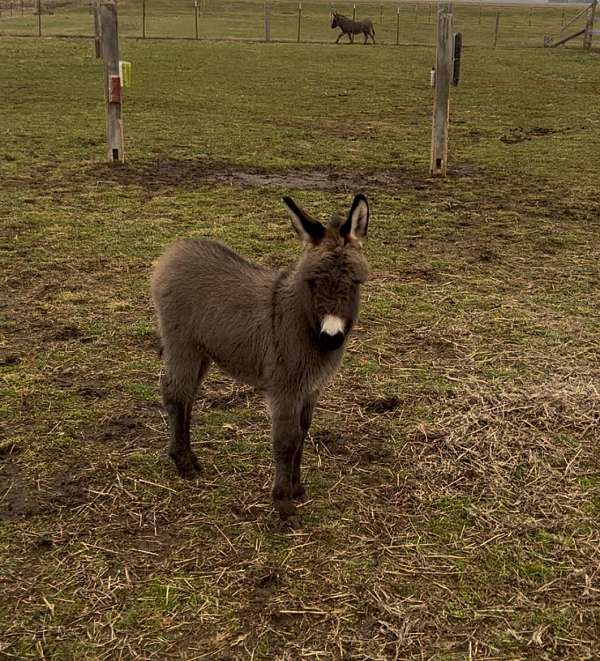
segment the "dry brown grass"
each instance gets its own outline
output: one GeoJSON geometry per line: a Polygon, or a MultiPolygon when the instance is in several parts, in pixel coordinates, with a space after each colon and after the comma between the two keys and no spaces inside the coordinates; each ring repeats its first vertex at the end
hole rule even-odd
{"type": "Polygon", "coordinates": [[[304,52],[290,47],[283,58],[233,45],[198,51],[187,46],[138,46],[140,86],[129,107],[131,161],[117,176],[101,163],[86,161],[92,148],[88,118],[97,110],[97,73],[84,46],[45,41],[26,53],[19,42],[4,68],[17,114],[4,110],[3,127],[19,122],[0,155],[2,216],[2,441],[0,441],[0,657],[49,659],[598,659],[600,652],[600,457],[597,310],[600,308],[598,201],[595,179],[583,176],[581,163],[593,163],[588,131],[589,61],[526,53],[532,73],[521,70],[523,53],[474,63],[453,108],[453,151],[462,158],[445,183],[423,176],[423,122],[429,122],[428,90],[416,79],[416,71],[428,71],[429,53],[402,50],[415,84],[403,90],[405,106],[399,128],[396,88],[383,86],[375,48],[369,66],[354,69],[360,87],[370,90],[371,104],[362,109],[373,131],[358,133],[356,151],[340,150],[340,137],[286,125],[286,117],[323,106],[329,119],[350,131],[357,107],[320,94],[338,88],[342,74],[326,59],[313,72],[304,52]],[[193,439],[205,471],[195,483],[180,481],[164,454],[166,427],[156,391],[160,372],[146,278],[153,259],[167,242],[180,235],[214,236],[273,267],[287,263],[298,249],[280,212],[280,187],[292,190],[312,210],[327,210],[347,203],[347,191],[363,178],[374,209],[369,247],[373,278],[341,373],[322,398],[305,452],[310,501],[302,509],[304,528],[282,532],[271,510],[269,424],[261,401],[250,391],[213,371],[197,410],[193,439]],[[220,124],[225,104],[228,111],[247,97],[245,60],[258,57],[257,71],[284,82],[301,63],[306,87],[302,98],[285,94],[285,85],[269,87],[274,97],[255,113],[220,124]],[[183,87],[190,74],[166,67],[175,47],[205,90],[211,65],[226,68],[226,98],[215,97],[213,110],[193,86],[183,87]],[[534,126],[558,129],[511,145],[500,140],[524,123],[523,107],[535,108],[534,126]],[[162,83],[178,109],[178,122],[158,122],[153,90],[162,83]],[[559,118],[554,107],[543,114],[538,95],[571,91],[559,118]],[[68,114],[68,128],[38,109],[48,94],[68,114]],[[62,91],[77,77],[81,108],[63,104],[62,91]],[[478,81],[490,68],[501,83],[491,91],[478,81]],[[167,158],[140,152],[179,145],[167,158]],[[189,146],[190,131],[217,145],[189,146]],[[24,88],[22,62],[27,62],[31,87],[24,88]],[[45,67],[51,57],[65,66],[45,67]]]}

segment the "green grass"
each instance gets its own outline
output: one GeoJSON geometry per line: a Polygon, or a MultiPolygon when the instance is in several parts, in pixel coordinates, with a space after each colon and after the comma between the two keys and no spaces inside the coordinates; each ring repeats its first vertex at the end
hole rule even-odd
{"type": "MultiPolygon", "coordinates": [[[[2,238],[0,444],[0,657],[60,659],[162,658],[593,658],[600,653],[597,583],[600,477],[598,458],[598,288],[597,57],[572,49],[560,51],[466,48],[461,85],[451,93],[450,172],[446,180],[428,179],[431,103],[428,74],[434,55],[432,48],[355,48],[326,45],[121,41],[122,58],[133,61],[134,86],[125,93],[126,165],[105,164],[101,67],[88,40],[2,38],[0,192],[2,238]],[[361,317],[340,373],[321,400],[304,457],[311,501],[301,509],[305,527],[294,533],[280,531],[268,501],[271,470],[269,427],[264,407],[257,396],[213,370],[196,412],[193,439],[205,471],[191,484],[178,478],[165,455],[166,426],[158,400],[159,360],[147,285],[151,264],[169,242],[180,236],[215,237],[273,268],[288,264],[299,251],[280,198],[289,193],[320,216],[346,207],[357,189],[366,190],[372,205],[368,254],[373,275],[364,290],[361,317]]],[[[179,14],[159,28],[176,33],[179,14]]],[[[407,43],[428,43],[412,29],[407,43]]]]}

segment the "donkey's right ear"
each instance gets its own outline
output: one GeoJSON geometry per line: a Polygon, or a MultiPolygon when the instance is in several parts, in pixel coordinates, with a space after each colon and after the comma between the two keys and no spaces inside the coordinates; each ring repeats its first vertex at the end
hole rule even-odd
{"type": "Polygon", "coordinates": [[[309,241],[317,245],[321,241],[325,234],[325,227],[318,221],[313,219],[290,198],[286,196],[283,201],[287,207],[291,217],[293,227],[300,238],[304,241],[309,241]]]}

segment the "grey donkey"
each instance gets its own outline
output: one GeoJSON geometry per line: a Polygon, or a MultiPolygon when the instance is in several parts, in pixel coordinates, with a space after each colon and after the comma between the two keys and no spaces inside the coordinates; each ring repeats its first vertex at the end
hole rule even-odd
{"type": "Polygon", "coordinates": [[[298,523],[295,501],[306,498],[300,470],[304,442],[321,389],[336,371],[342,359],[346,339],[358,317],[360,286],[368,277],[368,265],[361,246],[367,234],[369,211],[367,198],[361,192],[355,196],[347,216],[333,215],[326,226],[310,216],[289,197],[283,199],[290,213],[293,227],[305,246],[295,265],[278,272],[249,261],[222,243],[198,239],[179,240],[169,247],[156,264],[152,278],[152,296],[158,314],[165,370],[161,383],[162,397],[168,415],[170,430],[169,454],[182,477],[193,477],[200,465],[190,446],[190,424],[192,407],[199,386],[213,361],[234,378],[253,387],[264,396],[272,417],[272,442],[275,470],[272,494],[274,506],[281,518],[293,525],[298,523]]]}

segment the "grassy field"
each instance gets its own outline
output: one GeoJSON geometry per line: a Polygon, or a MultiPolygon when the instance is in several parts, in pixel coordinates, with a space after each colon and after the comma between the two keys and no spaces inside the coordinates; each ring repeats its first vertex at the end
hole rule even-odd
{"type": "MultiPolygon", "coordinates": [[[[436,2],[394,2],[390,0],[331,3],[320,0],[305,0],[302,4],[300,37],[303,42],[333,42],[339,33],[330,29],[330,12],[332,4],[337,11],[351,17],[356,3],[356,18],[369,16],[373,19],[378,44],[395,45],[397,38],[401,45],[433,45],[435,40],[436,2]]],[[[544,35],[556,36],[563,25],[579,13],[584,5],[506,5],[472,3],[454,5],[454,30],[463,32],[466,45],[492,46],[494,39],[496,16],[500,16],[498,47],[543,47],[544,35]]],[[[264,40],[264,0],[199,0],[199,39],[229,39],[264,40]]],[[[146,0],[146,37],[195,39],[194,3],[190,0],[146,0]]],[[[42,35],[93,35],[93,22],[88,3],[61,2],[51,8],[52,13],[42,15],[42,35]]],[[[298,2],[294,0],[271,0],[271,36],[273,40],[295,42],[298,38],[298,2]]],[[[27,6],[22,17],[16,0],[13,16],[6,9],[0,18],[0,34],[38,35],[38,19],[27,6]]],[[[118,4],[120,34],[129,37],[141,37],[143,33],[143,18],[142,0],[120,0],[118,4]]],[[[580,18],[566,34],[584,26],[586,18],[580,18]]],[[[567,46],[581,48],[581,37],[567,46]]]]}
{"type": "Polygon", "coordinates": [[[122,57],[133,62],[134,86],[125,92],[126,166],[105,164],[101,68],[90,41],[0,39],[0,129],[1,314],[0,569],[0,657],[60,659],[591,659],[600,656],[599,273],[598,120],[598,56],[574,51],[465,49],[463,84],[452,92],[449,178],[428,179],[433,49],[123,41],[122,57]],[[368,252],[373,274],[365,289],[361,319],[341,371],[322,398],[304,457],[311,501],[302,508],[303,529],[281,532],[271,512],[269,422],[255,394],[213,370],[196,413],[192,439],[205,471],[195,484],[180,480],[165,455],[166,425],[157,395],[160,365],[148,288],[150,265],[170,241],[181,236],[218,237],[257,261],[279,268],[299,253],[280,197],[288,193],[319,216],[347,206],[354,192],[363,189],[373,205],[368,252]]]}

